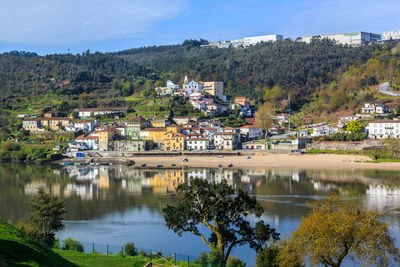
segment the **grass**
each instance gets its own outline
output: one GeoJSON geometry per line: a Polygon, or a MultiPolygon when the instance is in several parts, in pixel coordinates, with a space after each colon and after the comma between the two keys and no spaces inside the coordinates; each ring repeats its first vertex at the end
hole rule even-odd
{"type": "MultiPolygon", "coordinates": [[[[128,266],[141,267],[150,262],[149,256],[144,256],[140,254],[136,256],[130,256],[117,254],[115,255],[103,255],[95,253],[86,253],[67,250],[62,250],[54,249],[54,253],[55,252],[64,258],[78,266],[86,267],[105,266],[128,266]]],[[[152,260],[153,266],[176,266],[184,267],[188,266],[186,261],[177,261],[175,265],[173,259],[169,259],[168,261],[164,258],[160,258],[155,255],[152,260]]],[[[200,267],[200,265],[196,263],[190,263],[188,267],[200,267]]]]}
{"type": "Polygon", "coordinates": [[[55,250],[53,251],[67,260],[79,266],[85,267],[106,266],[128,266],[141,267],[145,265],[148,261],[148,259],[138,257],[134,257],[117,255],[108,255],[92,254],[73,251],[67,250],[55,250]]]}
{"type": "Polygon", "coordinates": [[[0,266],[66,266],[77,266],[70,262],[46,247],[40,244],[11,225],[0,219],[0,266]]]}

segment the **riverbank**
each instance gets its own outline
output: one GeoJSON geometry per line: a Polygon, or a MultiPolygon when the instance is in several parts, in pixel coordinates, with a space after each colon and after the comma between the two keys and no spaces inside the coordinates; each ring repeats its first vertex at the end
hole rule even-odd
{"type": "Polygon", "coordinates": [[[165,167],[175,166],[200,167],[207,167],[216,168],[220,165],[227,167],[231,164],[235,167],[239,168],[256,167],[288,167],[314,169],[377,169],[400,170],[400,162],[384,162],[374,163],[369,157],[360,155],[343,155],[327,154],[299,155],[277,154],[265,154],[267,155],[250,156],[226,156],[222,157],[212,156],[182,156],[168,157],[164,156],[152,157],[132,157],[128,159],[135,161],[135,166],[140,166],[145,163],[148,168],[162,164],[165,167]],[[184,159],[188,160],[186,163],[184,159]]]}

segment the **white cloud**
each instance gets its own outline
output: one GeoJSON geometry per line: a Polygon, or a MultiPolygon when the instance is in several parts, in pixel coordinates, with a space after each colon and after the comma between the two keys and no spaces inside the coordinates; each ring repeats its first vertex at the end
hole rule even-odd
{"type": "Polygon", "coordinates": [[[134,36],[136,33],[143,32],[156,23],[176,16],[186,8],[186,0],[2,0],[0,8],[0,41],[15,43],[58,44],[73,44],[77,43],[101,41],[134,36]]]}

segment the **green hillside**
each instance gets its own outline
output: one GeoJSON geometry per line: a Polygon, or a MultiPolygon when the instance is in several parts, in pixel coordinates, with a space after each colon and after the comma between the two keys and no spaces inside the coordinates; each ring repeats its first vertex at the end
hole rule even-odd
{"type": "Polygon", "coordinates": [[[372,44],[359,47],[349,47],[335,44],[329,40],[314,40],[309,44],[288,40],[271,43],[262,43],[246,48],[210,48],[200,46],[207,41],[188,40],[179,45],[146,47],[126,50],[115,53],[103,53],[61,54],[39,56],[33,53],[21,52],[4,53],[0,55],[0,128],[11,127],[7,119],[9,115],[19,112],[30,112],[34,109],[49,105],[58,110],[68,112],[77,107],[114,106],[129,105],[128,96],[136,98],[152,98],[155,94],[154,87],[163,85],[169,79],[177,83],[182,83],[184,76],[188,75],[190,79],[223,81],[228,96],[248,96],[257,104],[270,101],[278,111],[285,111],[288,106],[288,95],[292,98],[291,108],[302,114],[318,113],[320,117],[343,110],[351,111],[364,101],[381,97],[375,93],[377,83],[389,81],[395,89],[400,89],[400,49],[395,42],[380,44],[372,44]]]}
{"type": "Polygon", "coordinates": [[[39,244],[35,241],[4,221],[0,219],[0,266],[50,266],[76,266],[55,253],[51,250],[39,244]]]}

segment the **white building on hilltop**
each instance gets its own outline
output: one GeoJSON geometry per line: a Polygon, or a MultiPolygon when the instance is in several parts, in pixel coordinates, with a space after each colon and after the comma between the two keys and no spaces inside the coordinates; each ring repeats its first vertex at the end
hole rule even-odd
{"type": "Polygon", "coordinates": [[[249,37],[245,37],[241,39],[232,40],[226,41],[222,41],[212,42],[206,45],[202,46],[206,47],[227,48],[231,46],[234,47],[245,47],[257,44],[261,42],[274,42],[278,41],[283,40],[283,35],[274,34],[272,35],[266,35],[249,37]]]}
{"type": "Polygon", "coordinates": [[[381,35],[380,34],[370,33],[359,31],[357,32],[340,33],[332,34],[325,34],[306,36],[300,37],[296,40],[301,41],[308,43],[310,43],[313,38],[324,39],[322,38],[327,38],[336,41],[337,45],[338,44],[353,46],[360,46],[368,43],[377,42],[381,39],[381,35]]]}
{"type": "Polygon", "coordinates": [[[382,40],[384,41],[395,40],[400,40],[400,30],[395,30],[397,31],[393,31],[383,32],[382,40]]]}

